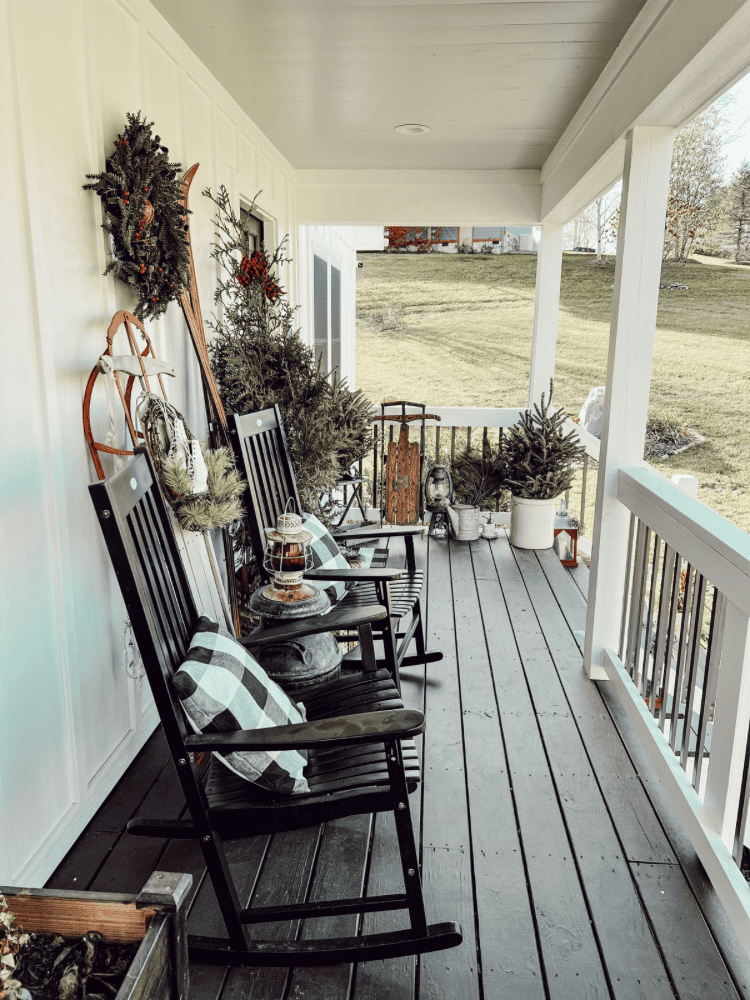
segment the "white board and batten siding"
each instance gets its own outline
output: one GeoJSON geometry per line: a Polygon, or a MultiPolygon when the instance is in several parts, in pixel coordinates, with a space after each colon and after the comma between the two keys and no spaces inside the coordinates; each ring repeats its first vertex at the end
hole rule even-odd
{"type": "Polygon", "coordinates": [[[383,225],[377,226],[355,226],[355,247],[357,251],[367,252],[370,251],[383,251],[388,245],[388,239],[385,234],[385,229],[383,225]]]}
{"type": "MultiPolygon", "coordinates": [[[[82,189],[86,174],[103,170],[105,156],[129,112],[143,111],[176,162],[200,165],[191,194],[191,229],[204,316],[210,315],[217,268],[209,256],[213,211],[201,189],[226,184],[237,207],[263,190],[257,207],[272,240],[296,230],[293,170],[146,0],[79,0],[69,5],[8,0],[0,26],[0,152],[3,294],[3,450],[0,569],[0,793],[5,821],[0,827],[0,884],[42,885],[153,730],[157,720],[151,694],[123,671],[123,606],[86,487],[96,477],[82,432],[81,407],[86,378],[103,350],[109,320],[118,309],[135,307],[126,286],[102,274],[108,258],[99,199],[82,189]]],[[[167,393],[199,437],[205,433],[200,379],[181,311],[174,303],[161,321],[147,324],[157,356],[175,364],[177,379],[168,380],[167,393]]],[[[92,414],[95,436],[102,441],[108,428],[104,391],[98,386],[92,414]]],[[[280,281],[296,299],[295,272],[290,268],[280,281]]]]}
{"type": "Polygon", "coordinates": [[[336,369],[352,388],[355,384],[355,338],[357,247],[356,238],[357,226],[309,226],[301,225],[297,234],[296,266],[300,308],[296,322],[306,343],[315,349],[316,355],[322,354],[322,368],[326,371],[336,369]]]}

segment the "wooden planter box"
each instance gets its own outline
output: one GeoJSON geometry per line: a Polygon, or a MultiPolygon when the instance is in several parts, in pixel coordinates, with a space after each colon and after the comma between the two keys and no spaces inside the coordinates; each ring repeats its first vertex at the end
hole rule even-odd
{"type": "Polygon", "coordinates": [[[155,872],[138,896],[106,893],[0,887],[24,932],[81,936],[91,930],[99,931],[108,940],[123,943],[141,943],[115,1000],[188,1000],[189,991],[185,900],[192,881],[191,875],[155,872]]]}

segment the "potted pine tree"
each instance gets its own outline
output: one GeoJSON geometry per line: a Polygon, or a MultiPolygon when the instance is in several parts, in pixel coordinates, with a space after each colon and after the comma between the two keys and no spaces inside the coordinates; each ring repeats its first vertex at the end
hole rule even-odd
{"type": "Polygon", "coordinates": [[[576,431],[564,431],[565,411],[551,409],[553,385],[551,381],[549,398],[542,394],[541,406],[535,403],[532,410],[527,410],[504,437],[505,486],[511,491],[511,518],[510,541],[513,546],[528,549],[547,548],[553,545],[556,498],[571,486],[575,473],[575,464],[581,460],[586,450],[579,444],[576,431]]]}

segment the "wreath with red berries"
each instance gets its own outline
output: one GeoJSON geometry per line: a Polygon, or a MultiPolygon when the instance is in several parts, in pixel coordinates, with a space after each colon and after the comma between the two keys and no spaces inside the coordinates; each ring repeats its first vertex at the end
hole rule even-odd
{"type": "Polygon", "coordinates": [[[107,157],[105,172],[85,175],[92,183],[84,185],[84,189],[96,191],[102,199],[104,210],[103,229],[112,237],[113,255],[103,274],[113,273],[137,292],[140,299],[133,313],[140,319],[154,319],[163,314],[171,301],[177,299],[190,282],[190,252],[186,211],[181,203],[180,164],[168,162],[168,148],[162,145],[160,137],[152,135],[153,122],[147,123],[140,113],[127,115],[127,126],[114,142],[114,151],[107,157]]]}

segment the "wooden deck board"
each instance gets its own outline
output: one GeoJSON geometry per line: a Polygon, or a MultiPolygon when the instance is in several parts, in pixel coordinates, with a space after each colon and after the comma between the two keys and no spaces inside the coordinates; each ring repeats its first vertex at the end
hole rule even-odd
{"type": "MultiPolygon", "coordinates": [[[[537,928],[526,884],[526,873],[501,728],[489,654],[478,593],[467,588],[462,605],[463,614],[456,617],[455,625],[460,675],[461,702],[476,895],[477,922],[480,930],[480,956],[485,997],[501,997],[512,985],[513,995],[520,998],[544,998],[544,984],[538,953],[537,928]]],[[[451,574],[454,588],[461,587],[472,574],[471,553],[468,546],[451,550],[451,574]]]]}
{"type": "MultiPolygon", "coordinates": [[[[565,570],[550,551],[531,553],[511,549],[503,531],[496,540],[461,543],[434,540],[418,545],[419,563],[428,568],[425,604],[429,647],[443,649],[443,661],[403,672],[404,703],[426,712],[422,788],[410,797],[411,816],[419,833],[428,920],[461,920],[465,944],[453,951],[351,967],[286,971],[191,966],[190,1000],[382,1000],[571,1000],[640,998],[738,1000],[737,992],[701,912],[717,912],[705,879],[696,898],[684,874],[695,866],[671,818],[665,828],[652,803],[660,800],[654,776],[642,777],[643,763],[622,744],[622,719],[603,686],[590,683],[581,669],[588,570],[565,570]]],[[[49,886],[137,891],[151,867],[189,871],[195,879],[189,922],[192,931],[223,935],[223,927],[196,843],[129,837],[123,831],[134,814],[179,816],[183,803],[161,734],[156,733],[52,877],[49,886]]],[[[250,904],[402,890],[392,816],[343,819],[324,828],[228,844],[243,898],[250,904]]],[[[341,917],[302,925],[304,937],[353,932],[355,918],[341,917]]],[[[405,920],[405,913],[377,913],[363,918],[364,931],[393,929],[405,920]]],[[[259,929],[262,936],[294,934],[297,928],[281,925],[259,929]]]]}

